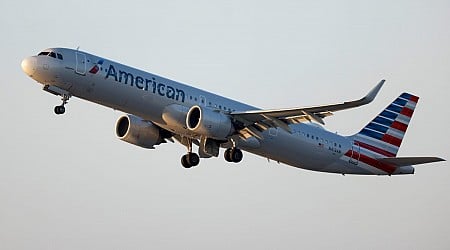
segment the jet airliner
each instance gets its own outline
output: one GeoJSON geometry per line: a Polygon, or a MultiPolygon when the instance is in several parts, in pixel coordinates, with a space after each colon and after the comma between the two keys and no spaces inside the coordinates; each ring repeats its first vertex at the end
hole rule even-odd
{"type": "Polygon", "coordinates": [[[414,165],[435,162],[445,160],[437,157],[396,157],[419,98],[413,94],[402,93],[384,110],[356,134],[348,136],[343,136],[328,131],[323,128],[325,118],[337,111],[358,107],[372,102],[385,81],[379,82],[367,95],[360,99],[336,104],[283,109],[264,110],[144,71],[140,70],[82,51],[65,48],[50,48],[23,60],[21,66],[25,74],[44,86],[42,90],[61,97],[62,103],[53,109],[56,114],[65,114],[65,106],[71,97],[76,97],[125,112],[117,121],[115,131],[119,139],[137,146],[150,149],[168,141],[177,141],[187,148],[187,153],[181,157],[181,164],[186,168],[197,166],[201,158],[219,157],[220,148],[224,148],[224,157],[227,162],[238,163],[243,159],[242,150],[295,167],[315,171],[344,174],[375,175],[414,174],[414,165]],[[193,145],[198,146],[198,153],[194,152],[193,145]]]}

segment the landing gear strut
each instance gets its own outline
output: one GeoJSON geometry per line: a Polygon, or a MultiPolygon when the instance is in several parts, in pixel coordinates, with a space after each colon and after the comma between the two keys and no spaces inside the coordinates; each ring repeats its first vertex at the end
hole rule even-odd
{"type": "Polygon", "coordinates": [[[233,147],[234,148],[229,148],[225,151],[224,156],[225,160],[228,162],[232,162],[236,163],[240,162],[243,158],[243,154],[241,150],[237,148],[233,147]]]}
{"type": "Polygon", "coordinates": [[[58,106],[55,106],[54,110],[55,114],[60,115],[60,114],[64,114],[65,112],[65,103],[66,105],[70,97],[70,95],[66,94],[62,94],[62,99],[61,97],[62,103],[62,104],[58,106]]]}
{"type": "Polygon", "coordinates": [[[188,153],[182,156],[181,161],[182,165],[186,168],[190,168],[198,165],[200,161],[198,154],[192,152],[192,139],[187,138],[187,144],[186,142],[188,149],[188,153]]]}

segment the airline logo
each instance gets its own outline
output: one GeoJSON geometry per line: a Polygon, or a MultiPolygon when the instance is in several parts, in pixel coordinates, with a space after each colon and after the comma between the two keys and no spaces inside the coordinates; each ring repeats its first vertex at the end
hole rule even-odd
{"type": "Polygon", "coordinates": [[[155,76],[148,74],[146,75],[150,77],[145,77],[145,75],[139,75],[120,69],[116,70],[113,64],[110,64],[106,74],[105,79],[113,79],[115,82],[122,83],[131,87],[135,86],[137,88],[141,90],[148,91],[173,100],[185,102],[186,93],[181,89],[177,88],[172,84],[160,82],[155,76]]]}
{"type": "Polygon", "coordinates": [[[382,142],[385,146],[381,148],[392,149],[398,149],[396,150],[389,150],[393,155],[384,155],[390,157],[395,156],[404,136],[409,123],[419,98],[407,93],[403,93],[380,114],[360,132],[360,134],[382,142]]]}
{"type": "Polygon", "coordinates": [[[419,97],[406,93],[403,93],[372,121],[357,134],[354,138],[354,145],[353,149],[346,152],[345,156],[351,158],[353,162],[359,161],[388,173],[393,173],[396,168],[388,164],[379,162],[376,158],[391,157],[395,157],[398,151],[419,98],[419,97]]]}
{"type": "Polygon", "coordinates": [[[102,60],[101,58],[89,71],[89,73],[93,74],[97,74],[97,72],[98,72],[100,68],[99,65],[101,66],[104,62],[103,58],[102,60]]]}

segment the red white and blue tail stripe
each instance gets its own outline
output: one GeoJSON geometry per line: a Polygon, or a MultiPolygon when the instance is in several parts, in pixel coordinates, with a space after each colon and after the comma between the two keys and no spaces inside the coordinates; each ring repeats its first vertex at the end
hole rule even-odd
{"type": "Polygon", "coordinates": [[[352,148],[343,155],[352,163],[361,167],[372,173],[379,174],[391,174],[399,172],[396,165],[388,163],[382,160],[389,158],[395,158],[401,144],[418,101],[419,97],[407,93],[403,93],[396,99],[374,119],[358,133],[351,137],[353,144],[352,148]]]}
{"type": "Polygon", "coordinates": [[[418,101],[419,97],[407,93],[403,93],[372,121],[357,134],[353,138],[355,143],[359,144],[361,148],[370,151],[371,155],[375,154],[380,157],[394,157],[396,156],[403,139],[408,126],[418,101]]]}

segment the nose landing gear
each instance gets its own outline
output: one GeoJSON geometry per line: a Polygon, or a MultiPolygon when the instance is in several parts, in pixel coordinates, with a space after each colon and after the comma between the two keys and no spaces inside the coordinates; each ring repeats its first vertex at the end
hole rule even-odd
{"type": "Polygon", "coordinates": [[[58,106],[55,106],[54,110],[55,114],[60,115],[60,114],[64,114],[65,112],[65,103],[66,105],[70,97],[70,95],[68,94],[62,94],[61,97],[62,95],[61,101],[62,99],[62,104],[58,106]]]}
{"type": "Polygon", "coordinates": [[[62,106],[55,106],[54,110],[55,114],[64,114],[65,112],[65,107],[61,105],[62,106]]]}
{"type": "Polygon", "coordinates": [[[55,114],[59,115],[65,113],[65,106],[72,95],[67,91],[56,86],[50,85],[45,85],[43,88],[43,90],[52,94],[56,95],[61,96],[62,104],[58,106],[55,106],[54,110],[55,114]]]}

